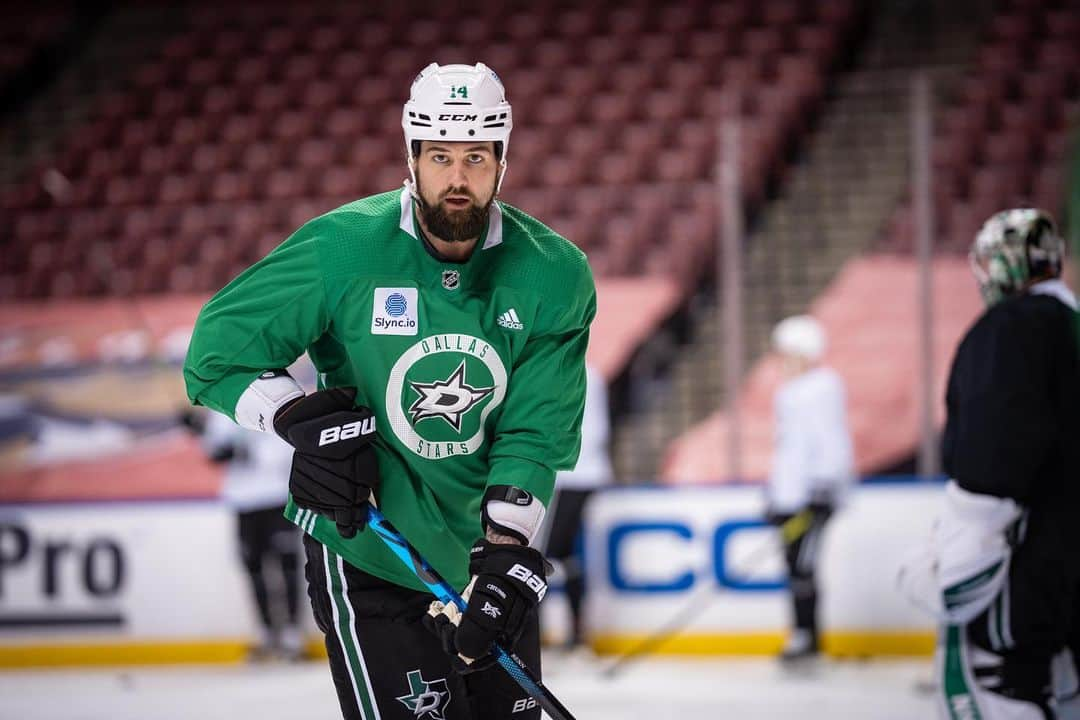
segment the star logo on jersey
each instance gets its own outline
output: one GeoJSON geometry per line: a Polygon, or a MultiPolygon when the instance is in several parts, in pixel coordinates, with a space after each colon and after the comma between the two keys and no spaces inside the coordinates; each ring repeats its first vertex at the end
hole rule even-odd
{"type": "Polygon", "coordinates": [[[443,418],[455,431],[460,432],[462,417],[466,414],[482,400],[492,394],[494,387],[474,387],[467,384],[465,377],[465,362],[463,359],[454,372],[444,381],[437,380],[430,383],[410,381],[410,386],[419,396],[409,409],[414,427],[419,421],[431,418],[443,418]]]}
{"type": "Polygon", "coordinates": [[[440,460],[474,454],[490,442],[488,420],[504,401],[508,387],[508,371],[498,347],[482,337],[461,333],[439,333],[425,336],[401,353],[390,369],[385,389],[385,404],[390,434],[409,452],[428,460],[440,460]],[[420,421],[441,418],[430,422],[420,421]]]}
{"type": "Polygon", "coordinates": [[[445,710],[450,701],[451,697],[445,678],[432,681],[425,681],[422,677],[421,671],[417,669],[407,673],[407,679],[410,693],[395,698],[410,710],[416,718],[426,718],[430,720],[445,720],[445,710]]]}

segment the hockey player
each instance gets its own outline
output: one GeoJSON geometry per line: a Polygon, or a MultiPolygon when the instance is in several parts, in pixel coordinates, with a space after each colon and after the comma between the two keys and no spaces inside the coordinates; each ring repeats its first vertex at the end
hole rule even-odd
{"type": "Polygon", "coordinates": [[[811,316],[788,317],[775,327],[772,338],[774,348],[781,358],[786,379],[776,392],[774,400],[775,436],[773,460],[767,488],[766,519],[782,530],[792,599],[794,624],[781,655],[781,660],[790,661],[813,658],[819,651],[815,568],[825,525],[845,493],[854,475],[852,443],[846,417],[846,395],[843,381],[837,373],[821,363],[826,341],[823,328],[811,316]]]}
{"type": "Polygon", "coordinates": [[[549,517],[549,531],[545,547],[546,557],[561,564],[570,612],[570,630],[566,645],[568,650],[582,645],[585,636],[583,615],[586,586],[578,542],[580,537],[584,511],[590,496],[613,483],[614,475],[610,457],[610,424],[607,386],[604,377],[593,366],[586,366],[587,384],[582,429],[582,445],[577,465],[573,470],[557,474],[553,510],[549,517]]]}
{"type": "Polygon", "coordinates": [[[514,649],[535,672],[540,670],[537,606],[545,593],[546,562],[529,544],[541,524],[557,470],[572,467],[578,453],[585,382],[584,359],[596,290],[583,253],[541,223],[496,199],[507,165],[512,116],[500,79],[485,65],[431,65],[416,77],[402,115],[410,178],[403,189],[355,201],[309,222],[210,300],[198,318],[185,370],[190,398],[232,417],[242,426],[279,433],[295,447],[286,515],[305,532],[309,596],[326,644],[343,715],[347,720],[409,718],[424,720],[539,719],[540,710],[490,656],[492,642],[514,649]],[[424,586],[365,525],[369,497],[445,578],[469,598],[463,615],[433,603],[424,586]],[[306,350],[320,372],[320,391],[306,396],[283,368],[306,350]]]}
{"type": "Polygon", "coordinates": [[[1029,207],[996,213],[980,229],[969,257],[988,308],[961,341],[952,364],[946,398],[948,415],[944,439],[944,464],[948,477],[945,507],[937,532],[934,569],[944,623],[936,665],[942,717],[1022,720],[1056,718],[1051,692],[1051,659],[1065,644],[1076,608],[1080,538],[1080,471],[1076,443],[1080,405],[1080,366],[1074,320],[1075,298],[1060,278],[1064,245],[1049,214],[1029,207]]]}
{"type": "Polygon", "coordinates": [[[259,621],[259,640],[252,650],[251,658],[256,661],[278,657],[287,660],[297,660],[302,656],[303,640],[299,621],[300,569],[300,551],[299,532],[284,516],[291,457],[290,448],[277,436],[243,429],[221,414],[210,412],[207,417],[202,439],[203,449],[212,461],[225,466],[221,499],[235,510],[240,555],[255,602],[259,621]],[[275,567],[280,574],[281,583],[267,582],[267,566],[275,567]],[[285,616],[275,615],[275,609],[285,616]]]}

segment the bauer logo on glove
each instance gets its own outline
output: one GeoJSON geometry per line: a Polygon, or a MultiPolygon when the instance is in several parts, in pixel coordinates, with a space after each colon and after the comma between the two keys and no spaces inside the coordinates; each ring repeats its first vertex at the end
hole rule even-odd
{"type": "Polygon", "coordinates": [[[375,431],[375,417],[370,417],[363,420],[356,421],[337,426],[337,425],[325,428],[320,432],[318,443],[319,447],[359,437],[363,435],[372,435],[375,431]]]}
{"type": "Polygon", "coordinates": [[[546,594],[548,587],[546,582],[527,568],[520,564],[516,564],[506,573],[511,577],[518,579],[537,594],[537,602],[541,601],[546,594]]]}
{"type": "Polygon", "coordinates": [[[300,398],[282,408],[275,416],[274,427],[278,434],[295,448],[289,486],[293,501],[300,507],[314,511],[334,521],[341,537],[350,538],[365,526],[367,519],[367,502],[379,484],[378,464],[372,444],[375,439],[375,417],[369,408],[354,405],[356,390],[352,388],[330,388],[300,398]]]}

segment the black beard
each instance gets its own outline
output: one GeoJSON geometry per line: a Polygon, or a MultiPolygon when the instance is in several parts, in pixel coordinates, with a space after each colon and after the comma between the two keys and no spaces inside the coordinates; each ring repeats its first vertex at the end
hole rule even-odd
{"type": "Polygon", "coordinates": [[[494,197],[482,207],[472,204],[468,210],[449,213],[443,207],[442,203],[432,206],[417,192],[417,199],[424,225],[435,237],[448,242],[464,242],[479,237],[485,226],[494,197]]]}

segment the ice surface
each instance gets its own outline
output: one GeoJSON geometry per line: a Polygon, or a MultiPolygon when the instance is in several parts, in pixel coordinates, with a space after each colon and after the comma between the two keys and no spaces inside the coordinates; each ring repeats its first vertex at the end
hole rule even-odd
{"type": "MultiPolygon", "coordinates": [[[[580,720],[754,720],[774,718],[809,720],[918,720],[934,718],[932,697],[917,690],[929,681],[928,661],[823,662],[808,671],[797,673],[781,670],[773,660],[645,660],[629,667],[615,679],[606,679],[601,672],[610,660],[550,653],[545,658],[545,683],[580,720]]],[[[340,717],[336,697],[324,660],[295,665],[146,667],[123,669],[0,672],[0,720],[238,720],[243,717],[264,720],[335,720],[340,717]]]]}

